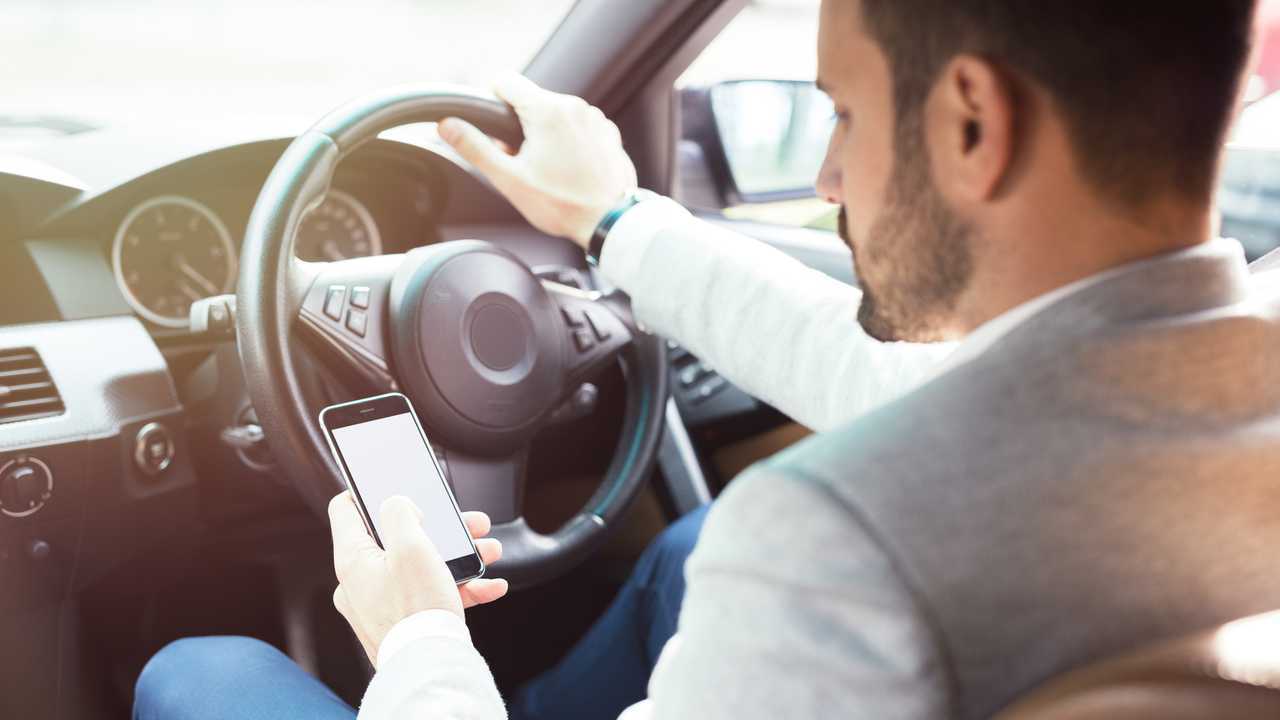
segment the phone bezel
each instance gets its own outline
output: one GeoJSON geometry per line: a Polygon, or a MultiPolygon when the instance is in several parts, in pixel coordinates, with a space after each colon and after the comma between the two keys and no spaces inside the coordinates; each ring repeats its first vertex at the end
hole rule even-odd
{"type": "Polygon", "coordinates": [[[446,564],[456,582],[460,584],[483,576],[486,568],[467,529],[455,496],[443,471],[436,458],[434,450],[409,399],[403,394],[393,392],[329,406],[319,413],[319,422],[330,448],[369,534],[381,548],[382,543],[374,527],[368,510],[343,456],[332,434],[332,430],[405,413],[410,415],[427,450],[432,463],[441,479],[451,503],[471,547],[471,555],[448,560],[446,564]]]}

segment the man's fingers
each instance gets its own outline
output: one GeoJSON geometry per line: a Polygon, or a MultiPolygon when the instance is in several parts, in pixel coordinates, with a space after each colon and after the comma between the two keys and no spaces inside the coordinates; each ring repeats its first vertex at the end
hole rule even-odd
{"type": "Polygon", "coordinates": [[[489,517],[486,513],[479,511],[467,511],[462,513],[463,518],[469,533],[473,539],[487,536],[491,529],[491,521],[489,517]]]}
{"type": "Polygon", "coordinates": [[[333,601],[335,609],[346,619],[350,620],[349,612],[350,606],[343,587],[340,583],[335,589],[333,596],[333,601]]]}
{"type": "Polygon", "coordinates": [[[509,588],[506,579],[476,579],[463,585],[458,589],[465,609],[473,606],[492,602],[506,595],[509,588]]]}
{"type": "Polygon", "coordinates": [[[509,104],[520,114],[539,102],[546,102],[553,93],[542,88],[526,77],[518,73],[510,73],[498,79],[494,86],[494,93],[501,99],[509,104]]]}
{"type": "Polygon", "coordinates": [[[474,543],[481,558],[485,565],[490,565],[501,559],[502,553],[502,545],[497,539],[489,538],[476,539],[474,543]]]}
{"type": "Polygon", "coordinates": [[[340,583],[334,592],[333,599],[335,607],[341,616],[345,619],[368,656],[371,663],[376,663],[376,655],[366,635],[358,624],[343,586],[340,583]]]}
{"type": "Polygon", "coordinates": [[[514,173],[513,158],[480,130],[471,124],[457,118],[450,117],[442,120],[438,126],[439,135],[481,173],[498,185],[514,173]]]}
{"type": "Polygon", "coordinates": [[[422,527],[422,513],[413,501],[404,496],[397,495],[389,498],[383,502],[379,514],[379,531],[385,549],[390,552],[408,549],[416,549],[431,544],[422,527]]]}
{"type": "Polygon", "coordinates": [[[363,553],[377,550],[377,545],[369,534],[350,494],[345,491],[331,499],[328,509],[334,548],[334,560],[335,570],[341,582],[344,567],[349,566],[353,559],[363,553]]]}

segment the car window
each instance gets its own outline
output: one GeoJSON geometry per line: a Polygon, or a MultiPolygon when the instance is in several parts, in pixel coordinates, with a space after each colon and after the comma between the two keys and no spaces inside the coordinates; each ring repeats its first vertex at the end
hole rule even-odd
{"type": "Polygon", "coordinates": [[[1256,65],[1245,89],[1245,105],[1228,141],[1217,201],[1221,224],[1220,234],[1240,241],[1249,259],[1253,260],[1280,246],[1280,0],[1264,0],[1259,9],[1259,45],[1256,65]]]}
{"type": "MultiPolygon", "coordinates": [[[[816,75],[816,46],[819,0],[752,0],[704,50],[677,81],[678,88],[711,87],[723,83],[756,80],[784,80],[811,83],[816,75]]],[[[742,202],[722,210],[728,218],[835,231],[838,208],[815,197],[757,202],[742,202]]],[[[749,144],[755,132],[763,149],[773,144],[768,142],[777,123],[780,90],[761,86],[737,92],[741,109],[721,131],[732,134],[740,143],[749,144]]],[[[823,118],[807,112],[802,125],[814,136],[784,157],[770,158],[777,185],[797,186],[796,177],[807,177],[806,187],[816,175],[833,121],[828,110],[823,118]],[[798,151],[805,157],[790,156],[798,151]]],[[[760,171],[760,162],[753,169],[760,171]]]]}
{"type": "Polygon", "coordinates": [[[97,125],[198,114],[217,121],[239,113],[316,118],[353,96],[384,86],[413,82],[452,82],[488,87],[498,72],[522,69],[558,25],[575,0],[486,0],[477,3],[448,0],[5,0],[0,34],[5,60],[0,61],[0,143],[7,129],[60,131],[86,124],[97,125]],[[33,120],[49,118],[43,126],[33,120]]]}

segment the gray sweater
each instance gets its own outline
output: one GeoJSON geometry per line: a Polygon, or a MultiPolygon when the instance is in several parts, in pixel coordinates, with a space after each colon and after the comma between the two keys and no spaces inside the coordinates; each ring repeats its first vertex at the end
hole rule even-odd
{"type": "MultiPolygon", "coordinates": [[[[1269,382],[1280,340],[1280,300],[1247,270],[1238,244],[1220,240],[1202,248],[1126,266],[996,324],[1000,332],[981,331],[961,345],[955,362],[923,386],[873,412],[829,429],[743,474],[715,504],[687,570],[688,590],[678,629],[651,679],[649,699],[626,717],[742,719],[792,717],[895,718],[985,718],[1028,689],[1065,669],[1144,643],[1280,605],[1280,577],[1268,552],[1280,539],[1273,485],[1280,469],[1280,384],[1269,382]]],[[[395,641],[400,649],[383,660],[360,713],[370,717],[502,717],[503,710],[482,661],[462,635],[438,632],[395,641]]],[[[728,374],[709,335],[690,342],[728,374]]],[[[821,378],[834,388],[843,385],[853,366],[821,378]]],[[[658,330],[672,332],[656,314],[642,317],[658,330]]],[[[661,232],[645,251],[661,248],[661,232]]]]}

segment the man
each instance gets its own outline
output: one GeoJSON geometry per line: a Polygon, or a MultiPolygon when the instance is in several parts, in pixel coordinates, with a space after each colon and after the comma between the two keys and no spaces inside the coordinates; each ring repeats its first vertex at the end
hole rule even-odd
{"type": "MultiPolygon", "coordinates": [[[[1207,3],[1129,2],[1026,3],[1019,0],[825,0],[819,37],[819,77],[840,117],[818,184],[822,194],[843,206],[841,233],[852,248],[863,293],[856,311],[861,328],[879,340],[963,340],[938,376],[885,407],[807,440],[739,477],[712,510],[687,570],[688,589],[677,628],[650,680],[648,698],[625,717],[986,717],[1062,670],[1144,643],[1278,606],[1280,581],[1269,555],[1280,535],[1270,507],[1280,456],[1275,430],[1280,417],[1272,354],[1280,349],[1280,300],[1259,275],[1250,277],[1238,244],[1213,239],[1212,197],[1223,139],[1234,114],[1250,46],[1252,0],[1207,3]]],[[[648,220],[649,232],[606,235],[600,268],[632,295],[640,318],[725,367],[732,338],[653,296],[663,273],[724,262],[739,281],[738,248],[697,240],[676,208],[661,199],[610,210],[629,180],[611,126],[590,108],[528,91],[510,100],[526,123],[527,147],[507,158],[468,128],[447,122],[441,132],[539,227],[587,242],[602,216],[648,220]]],[[[340,589],[334,598],[379,667],[360,711],[367,717],[502,717],[502,703],[462,624],[462,600],[484,601],[502,593],[500,584],[464,587],[460,598],[407,502],[392,499],[381,511],[392,532],[385,554],[370,543],[348,499],[340,495],[331,506],[340,589]]],[[[694,311],[724,307],[711,276],[694,311]]],[[[150,685],[144,672],[138,706],[149,710],[150,685]]],[[[826,377],[834,388],[854,378],[826,377]]]]}

